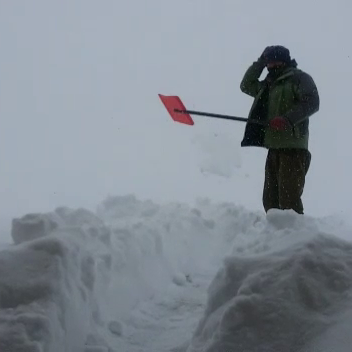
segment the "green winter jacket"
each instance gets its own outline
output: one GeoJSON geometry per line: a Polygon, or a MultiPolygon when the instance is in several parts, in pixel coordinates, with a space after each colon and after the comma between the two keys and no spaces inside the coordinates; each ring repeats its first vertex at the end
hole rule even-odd
{"type": "Polygon", "coordinates": [[[309,128],[309,117],[319,110],[319,106],[320,102],[317,88],[311,76],[296,67],[289,67],[274,81],[270,83],[266,77],[262,82],[259,79],[265,66],[258,61],[253,63],[246,72],[240,86],[241,90],[245,93],[255,98],[248,117],[249,121],[246,125],[245,133],[241,146],[253,146],[264,147],[268,149],[289,148],[298,148],[308,149],[309,128]],[[268,127],[264,126],[271,119],[278,116],[284,117],[290,122],[291,128],[284,131],[275,131],[268,127]],[[252,123],[254,121],[261,121],[263,125],[252,123]]]}

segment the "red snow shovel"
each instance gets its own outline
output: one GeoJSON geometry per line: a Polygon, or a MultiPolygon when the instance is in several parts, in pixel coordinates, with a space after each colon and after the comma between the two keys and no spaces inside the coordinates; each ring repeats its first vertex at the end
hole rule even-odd
{"type": "Polygon", "coordinates": [[[167,96],[159,94],[159,96],[164,105],[174,121],[185,124],[190,125],[194,125],[194,121],[192,119],[190,115],[199,115],[218,118],[246,122],[251,122],[262,125],[265,125],[265,123],[256,120],[250,121],[246,118],[227,115],[217,114],[197,111],[187,110],[181,100],[178,96],[167,96]]]}

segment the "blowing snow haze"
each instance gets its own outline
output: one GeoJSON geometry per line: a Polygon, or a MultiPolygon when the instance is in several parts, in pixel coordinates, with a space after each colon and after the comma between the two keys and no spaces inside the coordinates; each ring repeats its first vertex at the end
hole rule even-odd
{"type": "Polygon", "coordinates": [[[147,1],[128,2],[116,1],[39,1],[23,2],[2,0],[0,4],[0,98],[1,130],[0,140],[2,220],[6,224],[13,217],[27,212],[49,210],[59,205],[94,207],[109,194],[132,194],[151,199],[191,201],[198,196],[229,200],[261,210],[262,165],[264,161],[264,152],[260,150],[243,150],[238,146],[245,126],[241,123],[215,120],[204,117],[195,117],[196,125],[191,128],[173,123],[158,98],[157,93],[179,95],[189,109],[246,116],[252,100],[240,92],[239,84],[245,70],[261,53],[266,46],[277,43],[287,45],[300,67],[310,73],[317,83],[321,97],[321,111],[312,118],[310,144],[313,160],[304,195],[307,213],[316,215],[347,214],[352,204],[349,189],[351,170],[348,162],[350,155],[346,143],[349,139],[351,123],[349,113],[352,50],[348,44],[351,27],[349,16],[351,6],[348,1],[322,2],[318,9],[314,2],[299,1],[288,8],[280,1],[249,3],[245,1],[147,1]],[[210,144],[223,143],[221,149],[213,149],[212,160],[219,163],[225,158],[226,165],[235,165],[229,177],[205,176],[200,171],[200,165],[210,152],[198,150],[197,138],[207,136],[210,144]],[[222,138],[233,142],[224,144],[222,138]],[[249,182],[242,181],[246,174],[249,182]]]}
{"type": "MultiPolygon", "coordinates": [[[[176,2],[165,0],[134,1],[52,0],[13,1],[0,0],[0,203],[0,242],[7,246],[0,254],[0,330],[16,339],[0,340],[9,352],[31,351],[76,352],[85,345],[85,351],[165,351],[210,352],[233,346],[255,349],[238,333],[225,338],[231,329],[253,336],[259,326],[242,312],[267,315],[266,308],[275,303],[259,290],[268,288],[283,305],[280,320],[268,319],[273,330],[289,320],[307,330],[307,339],[322,350],[326,344],[318,334],[335,320],[350,323],[352,314],[341,315],[341,306],[348,306],[350,262],[351,216],[352,203],[350,154],[352,57],[350,41],[352,4],[346,0],[331,2],[298,1],[288,4],[282,1],[180,0],[176,2]],[[278,44],[289,48],[299,67],[312,75],[318,87],[321,103],[319,112],[310,118],[310,148],[312,160],[303,197],[307,220],[275,212],[267,223],[261,204],[265,149],[240,147],[244,123],[194,116],[195,126],[173,123],[157,94],[179,95],[188,109],[247,117],[253,99],[241,93],[239,85],[245,71],[267,46],[278,44]],[[271,269],[283,274],[276,284],[270,282],[271,269]],[[13,233],[16,245],[10,245],[11,220],[15,218],[16,229],[13,233]],[[291,292],[292,306],[281,301],[283,292],[291,292]],[[302,319],[292,320],[291,310],[302,309],[302,319]],[[298,292],[285,278],[290,275],[297,279],[298,292]],[[30,270],[31,276],[20,270],[17,259],[30,270]],[[235,287],[239,295],[232,300],[228,293],[235,287]],[[244,314],[228,323],[238,309],[244,314]],[[161,327],[160,340],[154,338],[161,327]],[[309,271],[312,264],[319,272],[309,271]],[[33,333],[34,325],[41,334],[33,333]]],[[[292,352],[307,346],[282,329],[276,339],[267,330],[267,348],[289,348],[284,341],[291,341],[292,352]]],[[[331,338],[331,347],[346,352],[349,344],[338,345],[331,338]]],[[[337,336],[334,329],[326,336],[337,336]]],[[[351,333],[338,331],[345,338],[351,333]]]]}

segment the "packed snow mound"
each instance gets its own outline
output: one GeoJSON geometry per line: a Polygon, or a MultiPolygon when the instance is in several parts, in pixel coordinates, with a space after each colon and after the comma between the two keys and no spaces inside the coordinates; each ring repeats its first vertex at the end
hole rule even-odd
{"type": "Polygon", "coordinates": [[[295,351],[312,343],[326,327],[330,329],[344,306],[349,303],[352,273],[351,244],[329,233],[338,233],[346,238],[350,235],[338,222],[333,223],[331,219],[313,219],[288,212],[255,213],[231,203],[215,204],[206,199],[198,200],[194,206],[179,203],[157,204],[151,201],[141,201],[132,196],[109,198],[100,205],[95,213],[82,209],[59,208],[49,214],[29,214],[13,220],[12,233],[14,244],[0,250],[0,351],[13,352],[101,352],[230,351],[295,351]]]}
{"type": "Polygon", "coordinates": [[[12,235],[16,246],[0,252],[0,351],[12,352],[67,351],[80,351],[86,342],[87,334],[93,327],[99,325],[99,311],[96,297],[102,294],[98,289],[98,270],[108,271],[110,258],[106,255],[110,240],[110,232],[96,220],[96,216],[84,210],[73,211],[63,208],[49,214],[31,214],[13,221],[12,235]],[[87,242],[95,248],[95,254],[89,251],[87,242]]]}
{"type": "Polygon", "coordinates": [[[203,217],[200,210],[181,204],[169,204],[162,206],[149,201],[140,201],[132,196],[109,198],[99,206],[96,214],[83,209],[74,210],[66,208],[59,208],[49,214],[29,214],[13,220],[12,235],[15,245],[0,251],[0,351],[12,352],[37,351],[59,352],[94,351],[133,351],[128,346],[129,342],[125,332],[125,327],[129,320],[133,327],[137,323],[130,320],[131,311],[139,304],[173,288],[182,287],[190,282],[190,275],[202,268],[212,270],[211,259],[216,257],[217,250],[211,255],[208,247],[217,248],[213,222],[203,217]],[[200,247],[199,242],[205,240],[206,246],[200,247]]]}
{"type": "Polygon", "coordinates": [[[260,224],[256,231],[250,230],[252,239],[243,246],[236,245],[232,255],[226,258],[222,267],[209,287],[207,307],[194,335],[192,342],[186,352],[226,352],[230,351],[253,352],[270,352],[279,351],[296,352],[300,351],[333,322],[333,317],[348,303],[352,285],[352,244],[328,234],[322,233],[315,222],[290,212],[273,211],[268,214],[268,222],[260,224]],[[261,236],[260,240],[255,239],[255,232],[261,236]]]}

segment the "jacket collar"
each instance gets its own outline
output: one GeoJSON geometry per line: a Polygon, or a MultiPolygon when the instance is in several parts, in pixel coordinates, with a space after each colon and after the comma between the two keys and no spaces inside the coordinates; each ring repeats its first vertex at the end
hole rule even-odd
{"type": "MultiPolygon", "coordinates": [[[[281,76],[280,76],[275,80],[270,83],[272,84],[279,81],[283,80],[294,75],[296,68],[292,67],[288,67],[283,73],[281,76]]],[[[264,85],[260,92],[259,93],[257,98],[259,98],[264,91],[268,85],[264,85]]]]}
{"type": "Polygon", "coordinates": [[[291,68],[289,68],[283,72],[284,73],[275,80],[276,81],[282,80],[293,75],[294,73],[295,68],[289,67],[291,68]]]}
{"type": "Polygon", "coordinates": [[[269,85],[270,85],[274,83],[285,79],[293,75],[295,70],[295,68],[293,67],[288,67],[276,78],[270,77],[270,74],[267,75],[265,80],[266,80],[269,85]]]}

